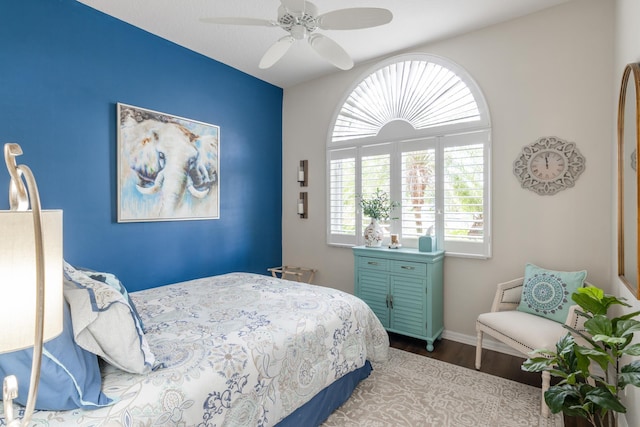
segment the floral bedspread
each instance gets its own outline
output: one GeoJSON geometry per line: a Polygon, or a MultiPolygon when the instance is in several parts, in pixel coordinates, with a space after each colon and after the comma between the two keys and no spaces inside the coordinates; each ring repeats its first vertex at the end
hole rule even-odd
{"type": "Polygon", "coordinates": [[[272,426],[309,400],[318,392],[340,377],[364,365],[366,359],[373,361],[387,360],[388,336],[379,321],[365,303],[351,295],[338,290],[246,273],[231,273],[130,293],[142,318],[147,339],[156,358],[164,366],[146,375],[129,374],[110,366],[103,367],[103,391],[116,401],[115,405],[90,411],[36,412],[32,421],[39,426],[272,426]]]}

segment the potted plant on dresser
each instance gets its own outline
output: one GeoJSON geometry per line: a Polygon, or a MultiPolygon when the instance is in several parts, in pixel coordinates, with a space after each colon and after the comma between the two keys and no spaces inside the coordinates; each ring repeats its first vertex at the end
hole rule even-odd
{"type": "Polygon", "coordinates": [[[400,206],[400,202],[395,201],[391,201],[388,194],[377,187],[375,194],[368,198],[360,196],[360,203],[364,215],[370,217],[371,221],[369,225],[365,228],[364,234],[365,246],[372,247],[380,247],[384,236],[384,231],[378,222],[388,220],[391,216],[393,209],[400,206]]]}
{"type": "Polygon", "coordinates": [[[608,317],[609,308],[615,305],[630,307],[624,300],[605,294],[600,288],[589,286],[577,290],[571,297],[581,308],[577,313],[585,318],[584,329],[579,330],[565,326],[570,332],[557,342],[555,352],[543,349],[535,350],[530,358],[524,362],[523,369],[532,372],[549,371],[551,375],[560,379],[558,383],[552,386],[544,393],[544,398],[552,413],[563,412],[566,416],[584,418],[594,427],[614,427],[616,423],[615,413],[625,413],[626,409],[620,398],[620,392],[628,385],[640,387],[640,360],[636,359],[621,367],[622,358],[640,356],[640,343],[632,343],[635,331],[640,331],[640,321],[633,319],[639,315],[639,311],[616,317],[608,317]]]}

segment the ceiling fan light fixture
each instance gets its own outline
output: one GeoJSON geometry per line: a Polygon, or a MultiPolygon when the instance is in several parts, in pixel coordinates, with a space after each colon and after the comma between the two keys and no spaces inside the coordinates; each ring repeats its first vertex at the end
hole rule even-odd
{"type": "Polygon", "coordinates": [[[306,38],[308,34],[308,30],[305,26],[300,24],[297,24],[292,26],[290,32],[294,39],[299,40],[306,38]]]}

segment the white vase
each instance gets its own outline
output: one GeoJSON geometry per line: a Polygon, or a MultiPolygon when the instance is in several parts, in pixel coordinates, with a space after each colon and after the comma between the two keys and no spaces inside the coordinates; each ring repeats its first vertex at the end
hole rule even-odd
{"type": "Polygon", "coordinates": [[[371,218],[371,223],[365,228],[364,233],[365,246],[370,247],[381,247],[384,234],[384,230],[379,224],[377,219],[371,218]]]}

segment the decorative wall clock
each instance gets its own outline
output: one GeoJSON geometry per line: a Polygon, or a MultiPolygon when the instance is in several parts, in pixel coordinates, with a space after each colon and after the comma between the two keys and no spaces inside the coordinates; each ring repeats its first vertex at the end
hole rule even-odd
{"type": "Polygon", "coordinates": [[[542,137],[536,141],[523,147],[519,157],[513,162],[513,172],[520,181],[521,186],[542,195],[552,195],[560,191],[574,186],[576,180],[585,169],[585,159],[579,151],[575,143],[554,137],[542,137]]]}

